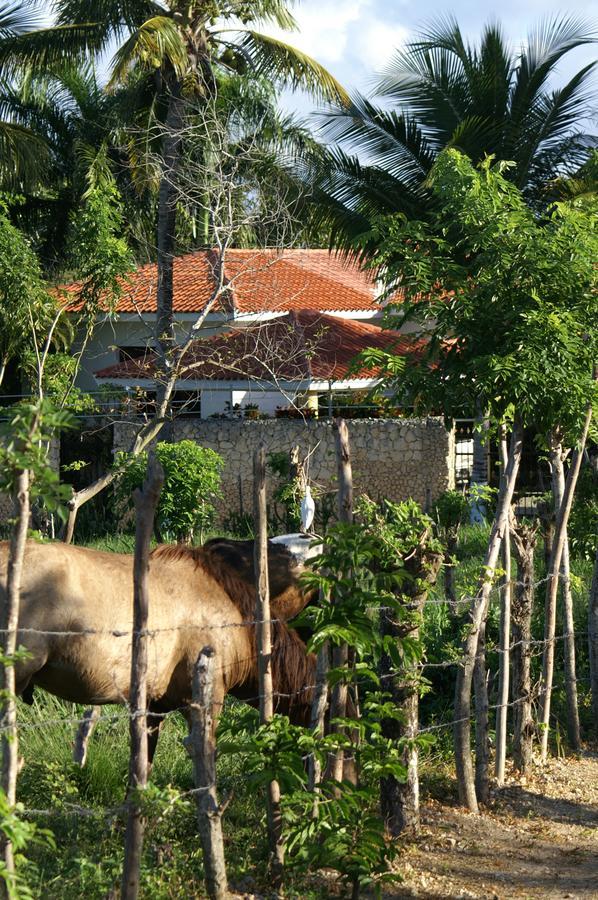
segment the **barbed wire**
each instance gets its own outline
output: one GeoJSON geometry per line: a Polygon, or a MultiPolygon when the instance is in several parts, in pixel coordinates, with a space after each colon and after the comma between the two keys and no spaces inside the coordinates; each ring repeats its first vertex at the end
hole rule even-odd
{"type": "MultiPolygon", "coordinates": [[[[509,654],[520,648],[533,648],[532,658],[540,656],[547,645],[572,639],[576,641],[589,637],[585,630],[557,634],[552,638],[536,638],[532,636],[513,641],[505,648],[491,646],[472,657],[465,656],[437,661],[406,662],[404,666],[396,666],[376,676],[380,685],[403,676],[413,676],[417,679],[428,670],[449,670],[485,657],[488,653],[509,654]]],[[[163,633],[186,632],[190,634],[234,628],[252,628],[265,623],[287,624],[279,617],[261,618],[256,617],[238,622],[202,623],[198,624],[187,622],[175,625],[141,630],[110,628],[55,629],[19,628],[19,634],[54,637],[108,636],[114,638],[130,637],[137,634],[144,635],[151,639],[163,633]]],[[[65,802],[50,808],[25,808],[19,811],[20,815],[29,819],[71,817],[104,819],[108,822],[121,818],[129,811],[128,802],[108,807],[89,807],[76,803],[65,802]]],[[[150,726],[157,721],[161,723],[179,713],[187,713],[192,704],[186,702],[166,710],[155,709],[150,705],[145,709],[127,708],[125,697],[121,695],[123,707],[119,712],[103,712],[97,723],[99,728],[118,726],[140,717],[148,717],[150,726]]],[[[79,728],[84,720],[81,713],[18,722],[19,731],[41,731],[52,728],[79,728]]],[[[292,715],[293,703],[303,700],[303,705],[310,706],[313,693],[321,686],[314,680],[294,690],[273,690],[274,702],[288,701],[292,715]]],[[[415,737],[424,735],[450,731],[462,723],[474,721],[475,714],[473,710],[469,716],[423,725],[415,731],[415,737]]],[[[503,703],[488,704],[488,712],[504,708],[515,709],[525,703],[534,705],[537,701],[539,683],[534,682],[525,694],[503,703]]],[[[176,792],[160,815],[161,819],[169,813],[174,805],[215,787],[211,785],[176,792]]],[[[358,689],[372,687],[373,678],[352,676],[348,679],[350,686],[358,689]]],[[[470,603],[475,598],[464,595],[455,605],[442,598],[428,598],[427,604],[440,604],[450,606],[470,603]]],[[[239,665],[257,665],[258,654],[255,650],[251,655],[234,661],[239,665]]],[[[586,677],[567,678],[565,673],[562,683],[588,684],[590,679],[586,677]]],[[[243,701],[256,706],[264,697],[256,692],[253,696],[243,696],[243,701]]],[[[382,605],[367,607],[370,613],[393,612],[392,607],[382,605]]],[[[215,674],[229,669],[229,663],[216,661],[215,674]]],[[[492,593],[499,597],[504,589],[504,583],[492,586],[492,593]]],[[[535,590],[549,580],[548,576],[532,583],[535,590]]],[[[0,722],[0,733],[11,731],[12,727],[0,722]]],[[[235,782],[246,779],[241,773],[235,773],[235,782]]],[[[512,580],[512,587],[525,584],[512,580]]],[[[34,714],[38,712],[40,706],[34,706],[34,714]]]]}
{"type": "MultiPolygon", "coordinates": [[[[103,724],[126,721],[143,716],[155,719],[164,719],[176,713],[185,712],[189,709],[189,704],[185,703],[167,710],[154,709],[150,706],[142,710],[132,710],[102,715],[101,720],[103,724]]],[[[444,669],[463,665],[469,657],[461,657],[457,659],[434,663],[422,662],[394,668],[375,677],[381,682],[396,678],[409,673],[416,669],[444,669]]],[[[39,722],[21,722],[18,727],[27,730],[68,724],[79,725],[82,721],[81,714],[51,719],[44,719],[39,722]]],[[[314,682],[303,685],[294,691],[286,691],[272,690],[272,696],[280,700],[292,700],[312,692],[320,686],[314,682]]],[[[533,645],[542,647],[550,643],[550,639],[528,639],[515,642],[500,652],[509,652],[516,647],[533,645]]],[[[588,632],[576,632],[571,635],[567,633],[556,635],[554,641],[565,640],[570,637],[587,637],[588,632]]],[[[351,679],[349,684],[364,688],[372,685],[372,679],[351,679]]],[[[257,704],[264,696],[258,693],[252,696],[243,696],[243,701],[250,704],[257,704]]],[[[242,665],[246,663],[257,663],[257,653],[237,661],[242,665]]],[[[565,679],[575,683],[586,683],[590,680],[585,678],[565,679]]],[[[215,666],[215,673],[227,671],[228,665],[215,666]]],[[[475,655],[472,661],[485,658],[486,652],[475,655]]],[[[450,727],[457,722],[452,721],[433,728],[450,727]]],[[[3,725],[0,720],[0,732],[10,730],[10,726],[3,725]]],[[[101,705],[116,705],[119,701],[113,700],[101,705]]],[[[505,706],[516,705],[518,701],[512,701],[505,706]]],[[[488,708],[495,709],[501,705],[496,705],[488,708]]],[[[496,647],[492,652],[498,652],[496,647]]],[[[87,705],[92,705],[91,699],[87,705]]]]}
{"type": "MultiPolygon", "coordinates": [[[[149,628],[140,630],[115,628],[45,629],[19,626],[17,630],[19,634],[33,634],[42,636],[75,637],[98,635],[115,637],[142,636],[153,637],[160,634],[187,630],[192,631],[255,627],[264,624],[283,624],[292,626],[289,620],[278,617],[262,618],[255,617],[237,622],[218,623],[202,622],[198,624],[187,622],[178,625],[149,628]]],[[[464,595],[459,600],[451,601],[444,598],[427,598],[423,607],[434,605],[447,606],[462,606],[473,603],[475,595],[464,595]]],[[[395,612],[397,608],[386,605],[371,605],[366,607],[366,612],[395,612]]],[[[560,572],[558,575],[548,576],[533,583],[534,590],[554,578],[566,578],[560,572]]],[[[499,597],[506,587],[503,583],[492,587],[490,591],[499,597]]],[[[512,580],[508,583],[512,587],[527,587],[528,583],[512,580]]],[[[9,629],[0,627],[0,634],[8,633],[9,629]]],[[[409,609],[408,597],[404,608],[409,609]]]]}

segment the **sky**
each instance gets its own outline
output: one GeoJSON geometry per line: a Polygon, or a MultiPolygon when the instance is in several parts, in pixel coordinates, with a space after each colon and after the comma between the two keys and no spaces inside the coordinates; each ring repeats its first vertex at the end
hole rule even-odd
{"type": "MultiPolygon", "coordinates": [[[[566,4],[552,0],[501,0],[501,4],[486,4],[472,0],[456,0],[452,3],[429,0],[303,0],[292,7],[300,31],[279,33],[287,41],[317,59],[347,88],[369,93],[376,80],[375,75],[387,65],[395,51],[437,17],[454,15],[467,38],[477,41],[484,25],[489,21],[499,21],[514,49],[518,49],[531,29],[545,17],[566,14],[592,21],[598,34],[598,0],[579,0],[566,4]]],[[[560,83],[598,55],[597,44],[572,52],[562,64],[557,76],[560,83]]],[[[306,114],[312,105],[306,98],[297,95],[293,97],[285,96],[284,104],[306,114]]]]}

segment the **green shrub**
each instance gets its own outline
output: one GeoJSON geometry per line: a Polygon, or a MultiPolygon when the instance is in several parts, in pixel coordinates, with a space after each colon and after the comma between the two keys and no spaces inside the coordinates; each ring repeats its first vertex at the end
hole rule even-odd
{"type": "MultiPolygon", "coordinates": [[[[201,447],[192,441],[185,440],[177,443],[160,442],[156,446],[156,455],[164,470],[165,478],[156,516],[156,532],[159,540],[191,541],[198,533],[201,541],[205,529],[213,522],[215,511],[213,501],[220,496],[220,474],[224,464],[221,456],[211,449],[201,447]]],[[[121,451],[115,460],[118,467],[126,463],[127,467],[118,480],[116,491],[117,502],[122,513],[133,508],[133,491],[142,485],[147,469],[147,453],[135,457],[121,451]]]]}
{"type": "Polygon", "coordinates": [[[590,466],[585,466],[580,473],[574,502],[570,517],[568,528],[569,541],[572,555],[580,559],[593,559],[598,543],[598,477],[590,466]]]}

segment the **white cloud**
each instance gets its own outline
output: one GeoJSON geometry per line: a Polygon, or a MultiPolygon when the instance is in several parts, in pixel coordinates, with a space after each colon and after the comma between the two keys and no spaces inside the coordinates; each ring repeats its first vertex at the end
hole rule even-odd
{"type": "Polygon", "coordinates": [[[354,48],[355,55],[362,64],[374,72],[378,72],[389,63],[396,50],[403,46],[409,37],[409,29],[399,24],[391,24],[375,18],[368,22],[359,30],[357,44],[354,48]]]}
{"type": "Polygon", "coordinates": [[[270,27],[263,29],[270,34],[282,39],[310,55],[324,64],[337,63],[346,58],[348,30],[351,23],[359,21],[370,0],[354,0],[341,6],[334,0],[325,0],[318,2],[311,0],[294,9],[293,13],[298,25],[298,32],[286,32],[270,27]]]}

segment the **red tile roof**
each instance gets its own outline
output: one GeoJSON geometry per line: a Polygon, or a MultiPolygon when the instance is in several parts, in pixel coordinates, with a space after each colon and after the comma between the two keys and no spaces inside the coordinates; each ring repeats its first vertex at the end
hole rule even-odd
{"type": "MultiPolygon", "coordinates": [[[[234,250],[225,253],[223,287],[214,306],[214,311],[230,311],[232,306],[237,313],[281,312],[304,310],[323,312],[379,311],[380,307],[375,301],[376,287],[372,273],[363,271],[354,263],[326,250],[317,249],[277,250],[234,250]]],[[[192,313],[201,311],[213,295],[217,281],[218,257],[213,251],[203,250],[174,259],[174,309],[176,313],[192,313]]],[[[117,312],[156,312],[157,264],[148,264],[140,267],[123,281],[123,293],[117,304],[117,312]]],[[[75,294],[81,285],[74,283],[65,287],[67,294],[75,294]]]]}
{"type": "MultiPolygon", "coordinates": [[[[400,355],[418,356],[423,346],[422,342],[371,324],[305,311],[286,315],[258,326],[238,327],[231,331],[201,340],[184,358],[180,375],[181,379],[228,381],[232,380],[295,381],[341,381],[350,378],[371,378],[376,376],[369,370],[352,368],[354,356],[369,347],[392,350],[400,355]]],[[[95,372],[97,378],[113,381],[149,380],[153,378],[155,355],[150,351],[145,357],[126,361],[95,372]]]]}

